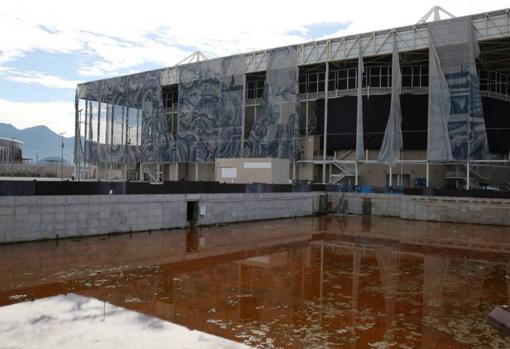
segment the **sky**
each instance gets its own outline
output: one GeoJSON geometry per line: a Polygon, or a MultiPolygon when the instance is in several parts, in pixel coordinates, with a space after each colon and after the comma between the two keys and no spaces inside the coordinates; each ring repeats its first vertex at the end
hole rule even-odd
{"type": "Polygon", "coordinates": [[[457,16],[502,9],[510,5],[508,0],[430,0],[413,1],[407,0],[309,1],[293,0],[289,1],[261,0],[254,1],[198,0],[189,1],[151,0],[97,1],[18,0],[3,2],[0,8],[0,106],[0,122],[11,123],[19,129],[44,124],[56,132],[66,132],[66,136],[74,135],[74,96],[77,83],[164,67],[171,66],[198,50],[210,58],[327,38],[367,32],[414,24],[434,5],[439,5],[457,16]]]}

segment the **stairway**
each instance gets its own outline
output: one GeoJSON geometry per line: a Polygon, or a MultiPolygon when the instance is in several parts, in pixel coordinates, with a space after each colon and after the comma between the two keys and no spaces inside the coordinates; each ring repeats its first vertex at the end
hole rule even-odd
{"type": "MultiPolygon", "coordinates": [[[[445,175],[445,179],[456,182],[457,189],[467,189],[467,165],[463,164],[458,165],[450,165],[447,169],[445,175]]],[[[470,188],[480,188],[480,181],[485,182],[489,179],[483,176],[479,171],[479,166],[475,165],[470,165],[469,169],[470,173],[470,188]]]]}
{"type": "Polygon", "coordinates": [[[354,177],[354,170],[350,167],[353,166],[353,165],[332,160],[331,164],[330,162],[331,169],[328,183],[333,184],[338,184],[342,179],[350,177],[354,177]]]}

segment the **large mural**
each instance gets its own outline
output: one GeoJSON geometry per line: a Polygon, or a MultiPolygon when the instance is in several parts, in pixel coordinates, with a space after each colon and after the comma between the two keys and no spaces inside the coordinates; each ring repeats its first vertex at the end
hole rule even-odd
{"type": "Polygon", "coordinates": [[[160,71],[150,71],[144,73],[87,83],[79,86],[79,97],[85,100],[85,116],[83,121],[87,123],[83,151],[85,161],[93,164],[104,163],[117,163],[158,162],[169,161],[171,145],[174,141],[168,132],[162,105],[160,79],[160,71]]]}
{"type": "Polygon", "coordinates": [[[83,156],[86,162],[94,164],[152,162],[214,162],[216,158],[251,157],[272,157],[298,159],[299,155],[298,93],[297,84],[298,75],[296,46],[269,50],[264,94],[261,107],[251,133],[243,146],[242,142],[244,111],[243,91],[245,87],[246,58],[242,56],[232,56],[179,66],[178,109],[178,124],[175,138],[168,130],[168,121],[164,112],[160,80],[162,71],[158,70],[83,84],[79,86],[78,96],[85,101],[85,121],[87,128],[84,137],[83,156]]]}
{"type": "Polygon", "coordinates": [[[177,161],[182,162],[214,162],[216,158],[229,158],[241,156],[241,139],[244,110],[243,105],[244,71],[245,57],[237,56],[223,58],[189,64],[180,67],[178,126],[176,149],[177,161]]]}
{"type": "Polygon", "coordinates": [[[260,114],[258,114],[244,148],[244,157],[262,157],[289,158],[296,161],[299,157],[299,113],[297,47],[293,46],[274,49],[268,52],[266,78],[260,114]]]}

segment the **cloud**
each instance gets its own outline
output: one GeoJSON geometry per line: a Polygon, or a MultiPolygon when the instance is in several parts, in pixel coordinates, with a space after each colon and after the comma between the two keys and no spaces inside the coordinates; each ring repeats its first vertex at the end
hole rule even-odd
{"type": "Polygon", "coordinates": [[[38,103],[22,102],[14,102],[0,98],[0,122],[13,124],[16,128],[25,128],[37,125],[45,125],[56,132],[66,132],[66,136],[74,135],[74,105],[71,101],[38,103]]]}
{"type": "MultiPolygon", "coordinates": [[[[220,56],[303,42],[317,37],[310,36],[310,28],[326,25],[333,27],[344,28],[325,35],[331,37],[413,24],[435,4],[436,0],[424,0],[417,2],[398,0],[381,1],[371,0],[353,2],[346,6],[344,2],[333,0],[314,2],[312,7],[309,0],[282,1],[260,0],[248,10],[242,2],[197,0],[192,2],[170,2],[161,0],[125,1],[121,4],[102,0],[88,0],[86,6],[77,7],[75,3],[66,1],[19,0],[3,4],[0,19],[0,32],[17,34],[0,36],[0,63],[13,60],[34,50],[44,50],[64,53],[73,52],[95,56],[94,61],[80,67],[79,73],[87,77],[120,74],[136,66],[146,63],[168,66],[175,64],[196,49],[203,51],[210,56],[220,56]]],[[[507,0],[490,0],[482,2],[470,0],[445,0],[441,4],[456,15],[461,15],[507,7],[507,0]]]]}
{"type": "MultiPolygon", "coordinates": [[[[69,80],[63,79],[59,77],[50,75],[44,73],[31,71],[23,72],[5,70],[9,73],[5,74],[6,73],[2,74],[6,80],[17,82],[28,85],[33,85],[31,84],[39,85],[51,88],[64,89],[74,89],[78,83],[78,81],[69,80]]],[[[2,71],[0,68],[0,72],[2,71]]]]}
{"type": "MultiPolygon", "coordinates": [[[[289,1],[260,0],[252,7],[243,2],[199,0],[178,2],[163,0],[127,0],[122,2],[90,0],[78,7],[75,2],[60,0],[16,0],[3,3],[0,12],[0,71],[5,79],[22,84],[42,85],[60,90],[74,88],[75,80],[89,80],[129,73],[141,69],[172,66],[196,50],[202,51],[209,57],[221,56],[305,42],[315,39],[341,36],[397,27],[416,23],[438,1],[434,0],[411,1],[407,0],[367,0],[351,2],[332,0],[297,0],[289,1]],[[16,63],[36,52],[47,52],[58,55],[76,56],[74,76],[45,71],[42,67],[18,67],[16,63]]],[[[24,126],[46,124],[56,130],[64,128],[72,134],[73,124],[73,100],[55,103],[24,103],[0,100],[0,118],[24,126]]],[[[441,0],[441,6],[458,16],[508,7],[508,0],[441,0]]],[[[6,98],[7,93],[0,92],[0,98],[6,98]]]]}

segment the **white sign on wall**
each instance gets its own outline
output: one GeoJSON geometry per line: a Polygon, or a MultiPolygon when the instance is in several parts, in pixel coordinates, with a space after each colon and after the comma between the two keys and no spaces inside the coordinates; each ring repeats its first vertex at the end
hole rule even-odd
{"type": "Polygon", "coordinates": [[[235,168],[221,168],[221,177],[224,178],[237,178],[237,169],[235,168]]]}
{"type": "Polygon", "coordinates": [[[243,167],[247,169],[271,169],[271,162],[244,162],[243,167]]]}

